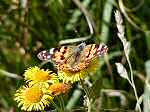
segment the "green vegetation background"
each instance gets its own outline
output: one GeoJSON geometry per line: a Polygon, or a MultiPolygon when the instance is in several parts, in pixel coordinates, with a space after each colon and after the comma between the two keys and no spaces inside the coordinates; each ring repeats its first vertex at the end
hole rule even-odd
{"type": "MultiPolygon", "coordinates": [[[[79,38],[78,41],[79,41],[81,37],[87,37],[91,34],[84,14],[74,0],[0,0],[0,111],[5,112],[15,109],[17,106],[13,100],[13,96],[16,89],[20,86],[23,81],[19,80],[19,76],[22,76],[24,70],[29,67],[41,64],[41,61],[37,57],[37,53],[44,49],[51,49],[49,48],[60,46],[60,41],[67,39],[72,39],[79,38]],[[16,73],[18,77],[14,77],[16,73]]],[[[150,67],[146,67],[146,62],[149,64],[148,62],[150,58],[150,0],[107,0],[82,0],[81,3],[86,9],[86,10],[92,19],[91,20],[95,26],[94,33],[91,38],[85,41],[87,43],[96,43],[103,42],[107,45],[109,49],[108,54],[108,62],[103,62],[99,71],[91,78],[91,82],[96,83],[96,85],[93,91],[99,90],[96,94],[99,98],[100,89],[108,90],[120,90],[124,92],[127,101],[124,107],[121,103],[119,97],[110,97],[104,96],[104,102],[101,109],[125,109],[134,110],[136,102],[132,88],[126,80],[120,77],[116,70],[115,62],[120,62],[124,64],[129,72],[129,68],[126,61],[123,51],[123,47],[121,42],[117,36],[117,31],[115,19],[114,15],[114,11],[117,9],[122,11],[122,8],[126,11],[122,13],[125,29],[125,33],[127,40],[131,42],[131,49],[130,58],[134,73],[135,84],[137,89],[138,96],[141,96],[144,92],[144,85],[147,75],[150,75],[150,71],[148,74],[150,67]],[[125,7],[120,7],[120,3],[123,3],[125,7]],[[94,82],[97,78],[98,82],[94,82]]],[[[82,96],[73,107],[81,107],[84,105],[81,102],[83,98],[82,96]]],[[[77,87],[75,86],[71,91],[72,94],[69,94],[67,102],[77,87]]],[[[51,69],[51,64],[49,63],[43,67],[51,69]]],[[[81,42],[71,43],[76,45],[81,42]]],[[[102,102],[99,99],[98,102],[102,102]]]]}

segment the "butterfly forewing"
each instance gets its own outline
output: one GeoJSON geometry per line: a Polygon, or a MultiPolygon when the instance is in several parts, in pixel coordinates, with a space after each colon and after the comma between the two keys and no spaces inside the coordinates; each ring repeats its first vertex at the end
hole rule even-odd
{"type": "Polygon", "coordinates": [[[51,55],[50,52],[46,50],[43,50],[45,51],[41,51],[40,54],[39,52],[37,56],[40,60],[45,61],[51,60],[52,53],[51,55]]]}
{"type": "Polygon", "coordinates": [[[72,55],[73,55],[74,51],[76,48],[76,46],[61,46],[63,47],[56,48],[54,51],[54,52],[52,56],[52,61],[57,64],[65,64],[67,61],[68,59],[69,61],[72,55]]]}
{"type": "Polygon", "coordinates": [[[84,62],[89,61],[96,57],[98,57],[105,54],[106,53],[108,49],[106,45],[102,44],[90,44],[86,46],[81,53],[81,60],[79,61],[84,62]]]}

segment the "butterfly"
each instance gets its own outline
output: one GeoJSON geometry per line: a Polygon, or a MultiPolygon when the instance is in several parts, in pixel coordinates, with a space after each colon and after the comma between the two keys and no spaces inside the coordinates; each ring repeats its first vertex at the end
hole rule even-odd
{"type": "Polygon", "coordinates": [[[51,48],[48,52],[48,50],[41,51],[37,56],[40,60],[45,61],[52,61],[59,69],[60,70],[64,70],[71,71],[75,72],[80,70],[86,68],[90,62],[94,59],[99,57],[107,53],[108,49],[108,47],[104,44],[103,43],[99,44],[91,44],[87,45],[84,43],[82,43],[76,46],[73,45],[63,46],[56,48],[51,48]]]}

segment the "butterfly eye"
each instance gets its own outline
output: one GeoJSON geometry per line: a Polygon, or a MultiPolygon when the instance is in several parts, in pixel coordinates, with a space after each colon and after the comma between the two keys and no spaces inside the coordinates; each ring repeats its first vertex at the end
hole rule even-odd
{"type": "Polygon", "coordinates": [[[50,60],[51,59],[51,55],[50,52],[49,52],[45,50],[43,51],[40,52],[40,54],[39,52],[37,56],[39,59],[45,61],[43,60],[47,61],[45,60],[50,60]]]}

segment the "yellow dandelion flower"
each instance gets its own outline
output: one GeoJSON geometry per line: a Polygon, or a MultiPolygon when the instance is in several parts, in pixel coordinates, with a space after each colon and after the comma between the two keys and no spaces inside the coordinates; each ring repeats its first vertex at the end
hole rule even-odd
{"type": "Polygon", "coordinates": [[[67,93],[68,91],[71,87],[71,85],[63,83],[55,83],[51,85],[50,86],[48,90],[49,91],[51,95],[56,96],[61,94],[62,93],[67,93]]]}
{"type": "Polygon", "coordinates": [[[20,88],[20,89],[16,91],[15,98],[14,100],[17,101],[19,108],[21,105],[21,110],[27,111],[31,111],[33,110],[35,111],[44,110],[44,109],[47,105],[48,107],[50,103],[53,99],[53,97],[44,93],[42,90],[42,85],[38,84],[36,84],[30,87],[26,87],[24,86],[20,88]]]}
{"type": "Polygon", "coordinates": [[[67,82],[73,83],[77,81],[82,80],[86,77],[88,77],[86,76],[90,73],[95,73],[97,69],[98,68],[99,68],[100,63],[99,62],[99,58],[97,57],[93,59],[86,65],[85,65],[81,66],[83,65],[78,66],[78,70],[74,71],[65,69],[60,69],[58,72],[58,74],[61,80],[62,79],[64,82],[69,83],[67,82]]]}
{"type": "Polygon", "coordinates": [[[36,67],[31,67],[25,71],[24,76],[25,76],[25,80],[30,81],[32,82],[30,83],[31,85],[36,83],[37,82],[46,82],[55,83],[53,82],[58,81],[56,74],[51,71],[42,69],[38,68],[40,67],[34,66],[36,67]]]}

